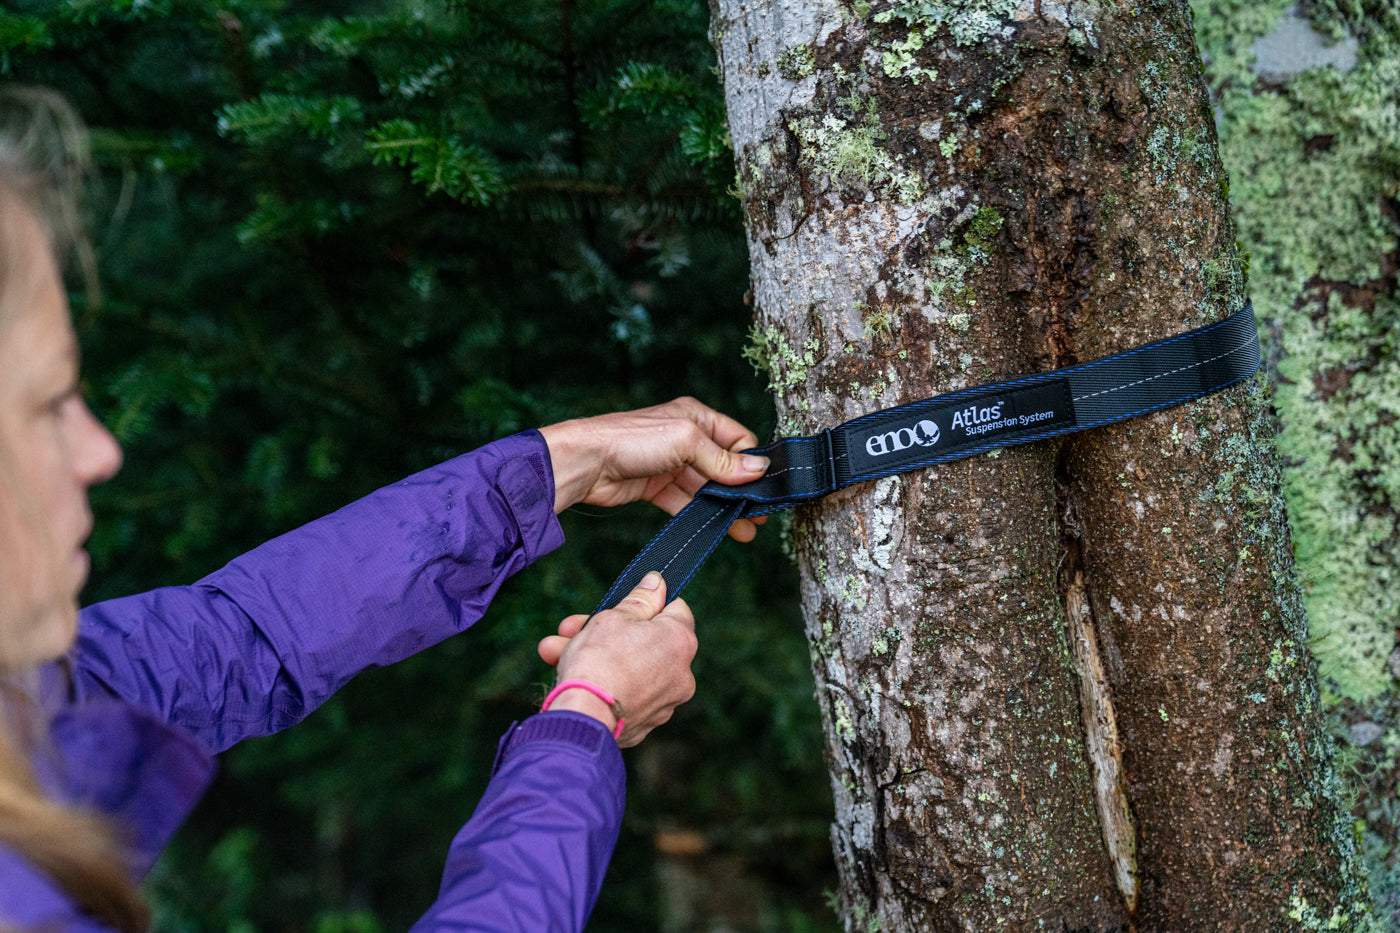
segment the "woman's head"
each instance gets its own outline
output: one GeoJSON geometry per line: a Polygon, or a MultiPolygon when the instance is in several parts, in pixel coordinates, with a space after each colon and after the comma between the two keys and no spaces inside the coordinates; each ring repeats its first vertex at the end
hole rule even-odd
{"type": "Polygon", "coordinates": [[[68,194],[75,154],[81,156],[77,123],[66,106],[51,95],[30,91],[6,93],[0,101],[0,672],[15,671],[62,654],[70,644],[76,623],[77,597],[87,573],[87,557],[81,547],[92,527],[86,492],[89,486],[109,478],[120,465],[120,452],[112,436],[92,417],[79,391],[77,344],[55,253],[76,241],[74,201],[68,194]]]}
{"type": "Polygon", "coordinates": [[[147,929],[150,914],[124,869],[116,831],[102,819],[49,801],[43,794],[26,759],[29,747],[14,735],[13,696],[6,689],[8,676],[65,652],[76,629],[78,592],[88,571],[82,544],[91,528],[87,487],[111,476],[120,465],[120,451],[111,435],[96,422],[79,394],[77,345],[56,258],[74,245],[91,283],[91,258],[79,234],[73,193],[85,162],[84,133],[73,111],[56,95],[34,90],[0,90],[0,847],[16,853],[53,878],[84,911],[116,929],[133,933],[147,929]]]}

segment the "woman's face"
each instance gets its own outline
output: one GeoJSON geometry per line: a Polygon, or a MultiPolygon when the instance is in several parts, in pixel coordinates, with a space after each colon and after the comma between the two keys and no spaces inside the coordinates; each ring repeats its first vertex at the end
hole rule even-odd
{"type": "Polygon", "coordinates": [[[13,528],[0,529],[0,586],[21,595],[17,603],[0,595],[0,666],[16,669],[63,655],[75,637],[78,597],[90,567],[83,545],[93,527],[86,490],[116,474],[122,455],[114,438],[92,415],[80,393],[78,348],[60,276],[34,215],[10,198],[0,198],[0,209],[9,214],[0,246],[11,253],[0,299],[0,496],[7,498],[3,510],[13,528]]]}

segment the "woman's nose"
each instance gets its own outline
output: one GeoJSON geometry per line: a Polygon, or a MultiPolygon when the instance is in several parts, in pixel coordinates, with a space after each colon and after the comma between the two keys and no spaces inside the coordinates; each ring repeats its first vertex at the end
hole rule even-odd
{"type": "Polygon", "coordinates": [[[115,438],[93,414],[87,405],[82,403],[78,426],[79,435],[78,442],[75,446],[75,471],[80,481],[86,486],[97,485],[113,477],[121,467],[123,457],[121,449],[115,438]]]}

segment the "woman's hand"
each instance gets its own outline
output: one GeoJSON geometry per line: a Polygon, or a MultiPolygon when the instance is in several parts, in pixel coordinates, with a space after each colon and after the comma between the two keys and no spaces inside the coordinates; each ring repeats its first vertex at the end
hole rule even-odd
{"type": "MultiPolygon", "coordinates": [[[[733,485],[759,479],[768,467],[768,458],[739,453],[758,444],[756,436],[744,426],[691,398],[681,398],[649,408],[563,422],[540,429],[550,451],[556,492],[554,508],[556,515],[576,503],[609,506],[647,499],[671,514],[679,512],[708,480],[733,485]]],[[[754,520],[740,520],[729,529],[732,538],[749,542],[756,532],[754,520]]]]}
{"type": "MultiPolygon", "coordinates": [[[[537,646],[542,660],[556,668],[558,681],[584,680],[609,692],[620,704],[626,723],[618,741],[623,748],[638,744],[650,731],[668,720],[676,707],[693,697],[696,683],[689,667],[697,650],[693,616],[684,601],[678,598],[666,605],[666,586],[659,573],[651,572],[617,606],[590,617],[576,614],[561,621],[557,635],[545,637],[537,646]]],[[[593,717],[612,730],[617,723],[611,707],[586,689],[574,688],[563,691],[550,706],[551,710],[572,710],[593,717]]]]}

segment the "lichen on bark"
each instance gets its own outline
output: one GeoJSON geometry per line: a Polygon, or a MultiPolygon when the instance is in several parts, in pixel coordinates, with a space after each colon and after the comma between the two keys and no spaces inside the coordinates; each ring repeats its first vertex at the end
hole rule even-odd
{"type": "Polygon", "coordinates": [[[1340,749],[1346,772],[1352,775],[1356,814],[1368,822],[1363,834],[1378,905],[1391,924],[1400,923],[1400,861],[1393,843],[1400,819],[1392,804],[1400,774],[1396,666],[1389,664],[1400,619],[1397,586],[1400,582],[1400,437],[1394,422],[1400,415],[1400,304],[1397,293],[1400,174],[1400,7],[1391,0],[1319,0],[1300,12],[1287,0],[1259,4],[1218,0],[1195,3],[1197,28],[1215,95],[1223,158],[1230,172],[1232,201],[1243,246],[1251,256],[1251,290],[1265,329],[1282,432],[1283,474],[1311,629],[1310,645],[1319,659],[1327,707],[1358,743],[1340,749]]]}
{"type": "MultiPolygon", "coordinates": [[[[1400,194],[1400,23],[1369,25],[1352,69],[1310,68],[1288,75],[1275,63],[1262,75],[1255,47],[1290,17],[1291,2],[1255,3],[1201,2],[1197,17],[1219,112],[1222,155],[1231,175],[1231,195],[1243,245],[1251,256],[1251,290],[1271,344],[1277,384],[1275,398],[1285,428],[1279,442],[1290,464],[1285,477],[1314,641],[1326,684],[1339,695],[1364,702],[1393,687],[1386,665],[1400,620],[1400,435],[1393,426],[1400,415],[1400,307],[1396,294],[1398,198],[1400,194]]],[[[1347,37],[1348,20],[1335,13],[1317,24],[1347,37]]]]}

